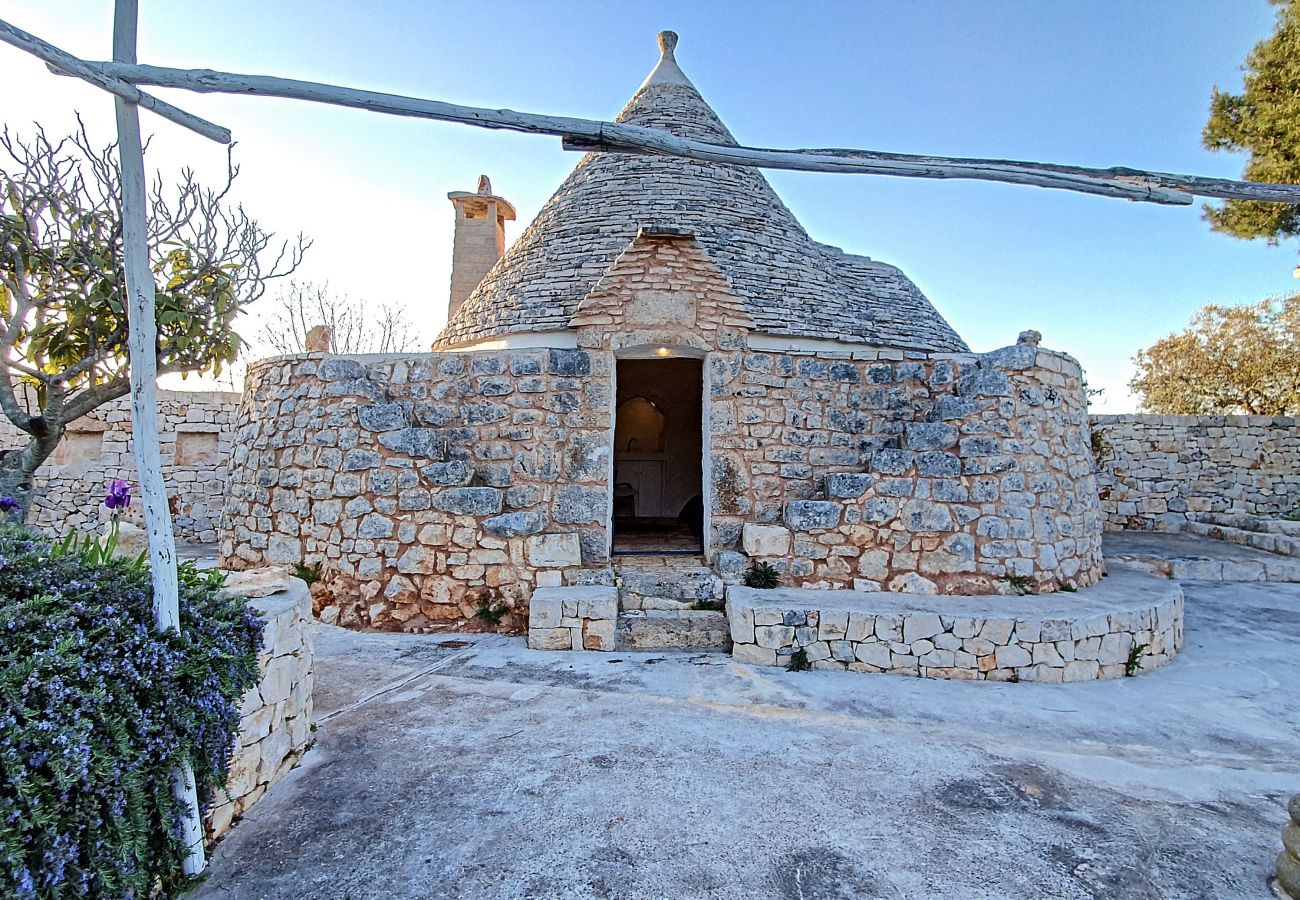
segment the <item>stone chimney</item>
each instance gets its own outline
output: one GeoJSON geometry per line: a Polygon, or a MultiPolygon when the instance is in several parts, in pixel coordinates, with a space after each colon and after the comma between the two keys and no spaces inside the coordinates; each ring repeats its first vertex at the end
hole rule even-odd
{"type": "Polygon", "coordinates": [[[493,194],[490,179],[485,175],[480,175],[477,192],[449,192],[448,197],[455,209],[455,226],[448,320],[452,318],[468,296],[505,252],[504,221],[516,219],[516,211],[509,202],[493,194]]]}

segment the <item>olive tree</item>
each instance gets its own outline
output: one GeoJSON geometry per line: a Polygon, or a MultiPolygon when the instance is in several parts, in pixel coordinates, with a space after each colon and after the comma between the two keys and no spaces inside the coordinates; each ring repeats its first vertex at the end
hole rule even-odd
{"type": "MultiPolygon", "coordinates": [[[[27,140],[0,130],[0,411],[25,437],[25,446],[0,452],[0,495],[17,498],[26,509],[35,473],[54,451],[70,423],[129,392],[127,303],[123,259],[119,180],[115,145],[96,146],[81,123],[72,135],[54,140],[39,125],[27,140]]],[[[303,237],[281,242],[227,197],[239,170],[228,155],[224,181],[217,188],[202,186],[191,169],[183,169],[176,184],[168,188],[155,176],[149,190],[149,250],[155,276],[158,373],[219,373],[238,356],[242,342],[235,329],[237,315],[264,293],[267,281],[293,273],[310,243],[303,237]]]]}
{"type": "Polygon", "coordinates": [[[1241,414],[1288,416],[1300,414],[1300,294],[1238,306],[1207,305],[1197,312],[1186,330],[1166,336],[1135,355],[1137,373],[1129,383],[1145,411],[1174,415],[1241,414]]]}

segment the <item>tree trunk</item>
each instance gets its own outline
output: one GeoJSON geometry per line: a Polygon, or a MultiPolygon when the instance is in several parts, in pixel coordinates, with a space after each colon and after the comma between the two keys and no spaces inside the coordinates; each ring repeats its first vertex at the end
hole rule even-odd
{"type": "Polygon", "coordinates": [[[34,496],[34,476],[42,464],[53,454],[62,436],[62,431],[58,430],[39,436],[31,435],[25,448],[0,451],[0,497],[10,497],[22,504],[19,509],[8,515],[7,521],[26,525],[34,496]]]}

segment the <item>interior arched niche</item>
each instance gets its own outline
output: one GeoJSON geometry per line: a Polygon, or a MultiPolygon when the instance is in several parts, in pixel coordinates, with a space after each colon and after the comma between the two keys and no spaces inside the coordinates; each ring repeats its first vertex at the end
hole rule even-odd
{"type": "Polygon", "coordinates": [[[630,398],[619,404],[616,411],[616,431],[619,441],[616,452],[658,453],[664,451],[664,432],[666,417],[654,403],[646,398],[638,395],[630,398]]]}

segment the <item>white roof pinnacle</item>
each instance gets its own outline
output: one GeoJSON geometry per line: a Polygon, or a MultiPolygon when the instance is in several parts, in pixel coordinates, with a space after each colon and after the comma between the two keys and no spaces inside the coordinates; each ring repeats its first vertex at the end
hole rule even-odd
{"type": "Polygon", "coordinates": [[[656,38],[661,51],[661,59],[640,87],[643,88],[653,84],[677,84],[695,87],[678,65],[675,59],[674,51],[678,41],[678,35],[672,31],[661,31],[656,38]]]}

